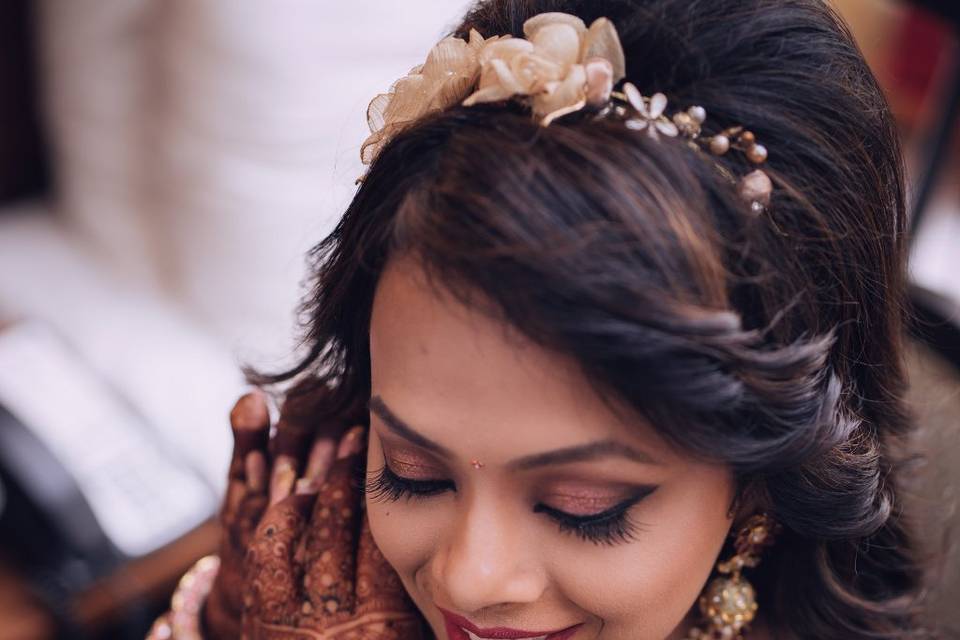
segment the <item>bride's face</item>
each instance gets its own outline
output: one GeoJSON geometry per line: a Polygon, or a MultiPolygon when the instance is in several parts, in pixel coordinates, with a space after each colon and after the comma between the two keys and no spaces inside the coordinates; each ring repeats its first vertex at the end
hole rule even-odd
{"type": "Polygon", "coordinates": [[[571,360],[534,345],[507,327],[428,288],[413,261],[401,258],[391,263],[380,281],[373,307],[370,334],[372,372],[367,509],[374,539],[439,640],[467,640],[468,636],[447,620],[443,610],[467,618],[480,629],[503,627],[540,634],[578,625],[571,635],[557,634],[556,639],[653,640],[682,637],[689,613],[712,568],[732,523],[727,514],[733,497],[733,478],[728,468],[694,461],[667,446],[642,420],[623,421],[603,403],[571,360]]]}

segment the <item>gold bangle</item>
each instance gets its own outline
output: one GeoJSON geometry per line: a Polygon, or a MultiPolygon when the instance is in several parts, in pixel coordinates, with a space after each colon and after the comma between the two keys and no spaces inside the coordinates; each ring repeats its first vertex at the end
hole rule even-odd
{"type": "Polygon", "coordinates": [[[158,618],[147,635],[146,640],[203,640],[200,619],[200,614],[204,602],[211,589],[220,565],[220,558],[215,555],[208,555],[198,560],[181,578],[172,596],[170,611],[158,618]]]}

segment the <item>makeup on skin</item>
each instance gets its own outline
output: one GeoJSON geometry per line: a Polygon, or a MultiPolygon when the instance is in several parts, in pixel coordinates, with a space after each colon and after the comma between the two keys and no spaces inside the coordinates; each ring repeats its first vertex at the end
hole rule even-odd
{"type": "Polygon", "coordinates": [[[564,355],[542,349],[500,322],[429,286],[415,261],[397,258],[385,270],[377,287],[370,324],[370,421],[365,482],[367,512],[373,537],[438,640],[466,640],[547,636],[547,640],[673,640],[683,636],[688,615],[709,576],[729,529],[733,481],[728,469],[686,458],[670,448],[642,418],[613,407],[593,389],[578,366],[564,355]]]}

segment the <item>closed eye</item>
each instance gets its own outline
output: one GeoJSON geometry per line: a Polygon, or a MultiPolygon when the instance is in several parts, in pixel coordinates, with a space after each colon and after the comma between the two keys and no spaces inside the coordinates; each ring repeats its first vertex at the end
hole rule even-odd
{"type": "MultiPolygon", "coordinates": [[[[585,516],[570,514],[541,503],[534,506],[533,512],[545,514],[558,524],[562,532],[572,533],[582,539],[598,544],[610,545],[633,540],[640,527],[629,519],[629,509],[654,492],[657,486],[645,486],[639,488],[633,495],[610,508],[598,513],[585,516]]],[[[384,465],[369,482],[364,479],[363,490],[373,502],[392,502],[404,497],[408,499],[423,499],[456,489],[455,483],[447,480],[413,480],[394,473],[384,461],[384,465]]]]}

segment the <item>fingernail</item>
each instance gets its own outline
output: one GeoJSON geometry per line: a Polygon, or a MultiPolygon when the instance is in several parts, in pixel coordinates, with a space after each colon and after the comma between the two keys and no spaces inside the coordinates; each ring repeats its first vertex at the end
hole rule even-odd
{"type": "Polygon", "coordinates": [[[296,471],[292,462],[284,456],[277,459],[271,481],[270,494],[270,504],[275,504],[291,494],[296,478],[296,471]]]}
{"type": "Polygon", "coordinates": [[[249,452],[245,459],[245,466],[247,485],[250,490],[256,492],[261,492],[265,490],[266,486],[266,461],[262,452],[258,450],[249,452]]]}
{"type": "Polygon", "coordinates": [[[298,495],[303,495],[316,494],[319,490],[319,486],[314,479],[308,478],[301,478],[295,483],[294,493],[298,495]]]}
{"type": "Polygon", "coordinates": [[[316,441],[313,446],[309,455],[304,474],[304,477],[310,479],[322,479],[326,474],[335,454],[335,444],[332,439],[323,438],[316,441]]]}
{"type": "Polygon", "coordinates": [[[264,394],[261,390],[256,389],[243,395],[234,406],[230,414],[230,422],[236,429],[256,429],[269,423],[269,416],[264,394]]]}
{"type": "Polygon", "coordinates": [[[360,452],[364,446],[362,435],[364,431],[364,427],[358,426],[351,429],[344,435],[339,443],[336,456],[338,460],[360,452]]]}
{"type": "Polygon", "coordinates": [[[234,440],[234,455],[241,458],[254,449],[264,449],[267,444],[269,432],[270,420],[263,392],[256,390],[241,397],[230,412],[230,422],[234,440]]]}

